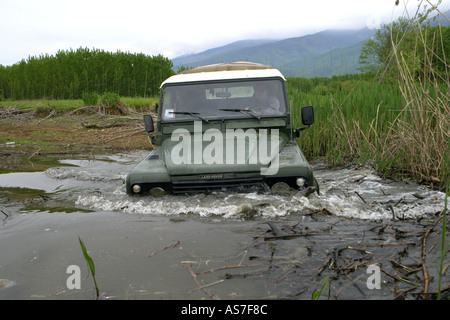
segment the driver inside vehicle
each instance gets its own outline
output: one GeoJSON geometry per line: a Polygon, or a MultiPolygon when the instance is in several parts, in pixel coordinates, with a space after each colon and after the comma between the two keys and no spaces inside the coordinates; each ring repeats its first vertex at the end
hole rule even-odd
{"type": "Polygon", "coordinates": [[[259,112],[263,114],[281,114],[283,110],[280,110],[280,102],[278,98],[270,93],[267,84],[263,83],[255,84],[254,89],[254,97],[253,95],[254,103],[254,107],[250,109],[256,109],[255,112],[259,112]]]}

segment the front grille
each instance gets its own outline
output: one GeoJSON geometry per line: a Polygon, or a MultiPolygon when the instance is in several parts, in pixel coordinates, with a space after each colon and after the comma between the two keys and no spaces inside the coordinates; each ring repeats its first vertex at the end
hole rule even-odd
{"type": "Polygon", "coordinates": [[[249,179],[238,179],[216,180],[187,181],[182,181],[172,182],[172,192],[175,194],[200,193],[206,193],[228,191],[244,192],[255,191],[262,189],[266,189],[267,187],[262,178],[251,178],[249,179]]]}

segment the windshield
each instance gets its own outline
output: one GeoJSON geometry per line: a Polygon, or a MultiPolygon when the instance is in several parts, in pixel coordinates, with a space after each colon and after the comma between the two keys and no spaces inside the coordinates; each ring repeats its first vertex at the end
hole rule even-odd
{"type": "Polygon", "coordinates": [[[164,121],[191,120],[196,120],[200,119],[206,121],[210,119],[239,118],[258,118],[268,116],[284,115],[286,111],[286,106],[282,84],[281,80],[259,80],[257,81],[244,81],[173,85],[169,85],[165,87],[163,92],[161,117],[164,121]]]}

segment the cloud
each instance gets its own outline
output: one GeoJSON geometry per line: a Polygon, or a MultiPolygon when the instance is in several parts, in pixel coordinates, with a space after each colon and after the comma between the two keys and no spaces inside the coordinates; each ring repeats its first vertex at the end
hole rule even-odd
{"type": "MultiPolygon", "coordinates": [[[[57,50],[82,47],[96,48],[115,52],[117,50],[143,53],[151,55],[162,54],[171,58],[187,53],[197,52],[243,39],[268,38],[276,39],[299,36],[331,28],[361,28],[367,25],[368,21],[379,21],[388,22],[393,16],[402,14],[403,6],[394,6],[394,0],[365,1],[361,0],[302,1],[294,0],[229,0],[225,1],[195,0],[186,1],[174,0],[156,1],[134,0],[120,1],[114,0],[0,0],[0,9],[2,16],[0,23],[0,37],[2,44],[0,51],[0,64],[9,65],[31,55],[54,54],[57,50]]],[[[415,8],[418,1],[409,1],[407,6],[415,8]]],[[[450,0],[444,0],[447,4],[450,0]]]]}

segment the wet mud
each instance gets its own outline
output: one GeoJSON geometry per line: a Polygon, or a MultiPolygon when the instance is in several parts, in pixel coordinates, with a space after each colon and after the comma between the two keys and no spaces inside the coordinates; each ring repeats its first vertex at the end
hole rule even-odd
{"type": "MultiPolygon", "coordinates": [[[[102,299],[322,299],[435,299],[439,291],[442,298],[449,298],[448,243],[449,231],[443,229],[444,193],[410,182],[383,179],[369,168],[354,166],[331,170],[319,163],[314,164],[316,175],[321,187],[320,192],[304,197],[298,193],[277,195],[260,193],[232,194],[203,194],[190,196],[132,197],[125,193],[124,177],[147,153],[143,152],[106,154],[54,153],[46,168],[0,174],[0,253],[0,299],[95,299],[95,290],[79,245],[78,237],[82,238],[96,266],[96,276],[102,299]],[[79,289],[69,288],[67,268],[72,265],[80,266],[81,284],[79,289]],[[441,249],[443,230],[447,237],[446,245],[441,249]]],[[[30,153],[15,145],[15,151],[8,154],[29,154],[25,161],[8,159],[13,172],[14,162],[40,161],[37,154],[29,159],[30,153]]],[[[50,152],[43,147],[39,152],[47,158],[50,152]]],[[[8,148],[2,145],[3,161],[8,148]]]]}

